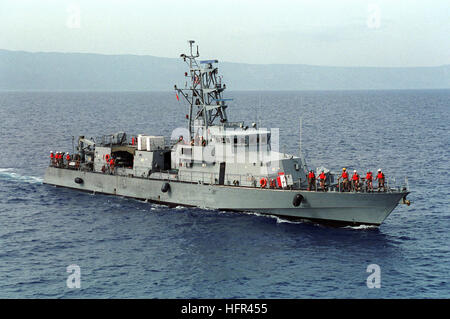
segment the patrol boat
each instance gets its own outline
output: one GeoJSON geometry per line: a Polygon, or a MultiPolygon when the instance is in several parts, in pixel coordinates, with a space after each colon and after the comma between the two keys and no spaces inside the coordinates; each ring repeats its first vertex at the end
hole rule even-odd
{"type": "Polygon", "coordinates": [[[230,211],[253,212],[324,223],[351,225],[380,225],[400,202],[409,203],[405,198],[409,193],[406,185],[398,187],[387,186],[383,192],[370,192],[363,188],[344,192],[335,175],[326,170],[326,190],[309,189],[307,178],[308,170],[304,157],[287,154],[278,151],[278,135],[276,130],[257,127],[256,123],[233,122],[228,120],[228,99],[222,97],[226,87],[218,73],[218,60],[198,61],[198,45],[195,52],[191,39],[189,54],[180,54],[190,69],[185,74],[186,82],[183,88],[174,86],[177,99],[185,99],[190,109],[186,116],[187,128],[176,129],[169,140],[163,136],[145,135],[129,136],[122,132],[95,138],[78,137],[77,152],[66,159],[61,156],[52,160],[45,173],[44,183],[86,191],[140,199],[172,206],[178,205],[230,211]]]}

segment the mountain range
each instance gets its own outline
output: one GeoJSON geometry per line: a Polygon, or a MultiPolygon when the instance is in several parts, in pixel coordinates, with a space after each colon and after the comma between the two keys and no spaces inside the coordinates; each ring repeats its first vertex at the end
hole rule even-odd
{"type": "MultiPolygon", "coordinates": [[[[172,89],[174,84],[184,85],[184,73],[188,68],[180,58],[167,58],[144,55],[111,55],[83,53],[32,52],[0,50],[0,90],[5,91],[148,91],[167,91],[172,89]]],[[[218,69],[223,76],[223,81],[230,90],[340,90],[403,89],[450,89],[450,65],[430,67],[349,67],[315,66],[299,64],[253,64],[221,62],[218,69]]]]}

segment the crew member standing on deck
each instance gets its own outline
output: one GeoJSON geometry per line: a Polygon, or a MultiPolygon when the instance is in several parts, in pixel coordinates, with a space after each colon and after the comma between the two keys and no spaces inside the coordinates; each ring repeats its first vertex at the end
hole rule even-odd
{"type": "Polygon", "coordinates": [[[71,158],[69,154],[70,153],[66,153],[66,157],[67,167],[69,167],[69,165],[71,158]]]}
{"type": "Polygon", "coordinates": [[[109,162],[111,173],[114,174],[115,162],[113,157],[111,156],[110,162],[109,162]]]}
{"type": "Polygon", "coordinates": [[[378,180],[378,191],[379,193],[382,187],[384,192],[385,190],[386,192],[385,185],[385,176],[382,172],[381,169],[378,169],[378,173],[376,177],[376,180],[378,180]]]}
{"type": "Polygon", "coordinates": [[[59,167],[59,152],[56,152],[55,155],[55,166],[58,167],[59,167]]]}
{"type": "Polygon", "coordinates": [[[373,176],[371,171],[368,171],[366,175],[366,179],[367,189],[368,192],[371,191],[373,192],[373,176]]]}
{"type": "Polygon", "coordinates": [[[308,175],[308,189],[307,189],[308,191],[313,190],[315,190],[315,178],[316,178],[314,173],[311,169],[308,175]]]}
{"type": "Polygon", "coordinates": [[[350,189],[349,180],[349,176],[346,170],[346,168],[342,168],[343,171],[341,175],[338,179],[338,184],[339,182],[339,180],[342,179],[343,189],[343,191],[349,190],[350,189]]]}
{"type": "Polygon", "coordinates": [[[319,180],[320,186],[323,192],[324,190],[325,192],[325,184],[326,176],[324,172],[324,170],[322,170],[320,175],[319,176],[319,180]]]}
{"type": "Polygon", "coordinates": [[[354,191],[359,191],[360,179],[359,175],[356,170],[353,171],[352,180],[352,186],[354,191]]]}
{"type": "Polygon", "coordinates": [[[52,151],[50,153],[50,162],[53,167],[54,165],[54,155],[52,151]]]}

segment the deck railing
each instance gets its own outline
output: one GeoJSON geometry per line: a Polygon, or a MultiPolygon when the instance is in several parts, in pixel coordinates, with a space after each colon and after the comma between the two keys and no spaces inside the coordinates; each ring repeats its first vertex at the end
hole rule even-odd
{"type": "MultiPolygon", "coordinates": [[[[339,192],[377,192],[381,190],[384,192],[405,191],[409,189],[407,177],[405,177],[405,182],[402,184],[398,184],[395,177],[390,178],[385,176],[384,188],[382,185],[380,188],[380,183],[376,180],[372,180],[372,187],[370,188],[368,183],[365,178],[360,178],[358,184],[354,183],[349,177],[348,182],[348,188],[344,190],[344,184],[342,179],[339,180],[340,174],[328,173],[325,183],[325,187],[326,191],[339,192]]],[[[316,178],[315,185],[315,191],[321,191],[320,182],[316,178]]]]}
{"type": "MultiPolygon", "coordinates": [[[[180,170],[176,171],[165,171],[155,172],[145,178],[156,178],[169,181],[177,181],[206,184],[219,184],[219,174],[217,173],[192,170],[180,170]]],[[[361,192],[363,193],[371,191],[376,192],[380,191],[379,182],[374,180],[372,183],[373,190],[369,190],[368,184],[364,178],[360,178],[359,186],[355,187],[354,183],[349,178],[349,188],[344,190],[343,185],[343,181],[338,179],[340,174],[328,173],[325,182],[325,191],[330,192],[361,192]]],[[[261,188],[260,181],[263,177],[267,179],[267,184],[265,188],[270,188],[270,180],[276,178],[275,176],[271,177],[246,174],[225,174],[223,184],[229,186],[240,186],[261,188]]],[[[381,188],[383,192],[392,192],[409,191],[409,186],[407,176],[402,184],[397,184],[395,178],[391,178],[385,177],[385,186],[381,188]]],[[[84,171],[92,171],[81,165],[77,166],[69,165],[63,161],[58,164],[51,161],[49,166],[84,171]]],[[[293,189],[305,189],[302,186],[302,180],[297,180],[294,184],[287,187],[293,189]]],[[[319,180],[316,178],[311,191],[322,191],[319,180]]],[[[120,169],[119,167],[112,173],[108,166],[104,173],[107,174],[116,174],[120,169]]],[[[139,178],[144,178],[146,177],[136,177],[139,178]]],[[[279,188],[277,185],[275,188],[279,188]]]]}

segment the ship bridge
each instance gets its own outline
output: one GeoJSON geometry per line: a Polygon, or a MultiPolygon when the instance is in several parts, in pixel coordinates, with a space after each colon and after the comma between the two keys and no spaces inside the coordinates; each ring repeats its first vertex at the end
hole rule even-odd
{"type": "Polygon", "coordinates": [[[221,127],[212,127],[209,131],[209,140],[217,145],[228,144],[234,146],[256,146],[260,150],[260,146],[264,146],[266,150],[270,150],[270,145],[271,131],[264,129],[259,129],[253,128],[249,129],[235,128],[237,129],[231,128],[221,127]]]}

